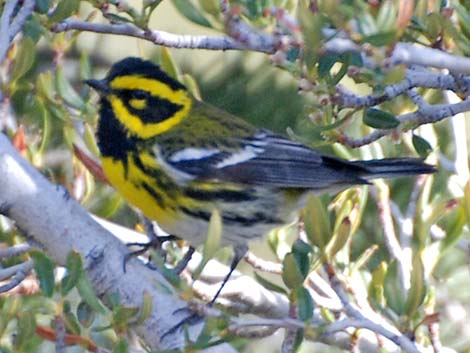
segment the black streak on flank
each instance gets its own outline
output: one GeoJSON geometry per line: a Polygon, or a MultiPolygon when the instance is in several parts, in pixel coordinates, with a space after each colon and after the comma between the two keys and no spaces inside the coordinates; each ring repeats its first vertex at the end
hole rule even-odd
{"type": "Polygon", "coordinates": [[[224,222],[228,224],[236,224],[240,225],[244,227],[249,227],[258,224],[274,224],[274,225],[283,223],[283,221],[272,217],[268,215],[261,212],[256,212],[250,217],[244,217],[230,213],[225,213],[222,217],[224,222]]]}
{"type": "Polygon", "coordinates": [[[234,202],[253,201],[257,199],[253,192],[250,190],[241,191],[231,190],[209,190],[209,191],[193,189],[185,189],[185,195],[192,198],[202,201],[215,201],[234,202]]]}
{"type": "Polygon", "coordinates": [[[160,208],[165,209],[166,207],[164,200],[160,194],[146,182],[143,182],[141,185],[152,197],[158,204],[160,208]]]}
{"type": "Polygon", "coordinates": [[[208,222],[210,221],[211,213],[205,211],[199,210],[192,210],[188,208],[184,207],[180,207],[180,210],[184,213],[191,217],[199,219],[201,219],[208,222]]]}

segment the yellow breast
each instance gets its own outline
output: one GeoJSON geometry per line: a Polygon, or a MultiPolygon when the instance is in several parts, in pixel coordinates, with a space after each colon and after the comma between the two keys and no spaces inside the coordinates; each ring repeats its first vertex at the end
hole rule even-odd
{"type": "Polygon", "coordinates": [[[163,226],[170,227],[177,219],[177,215],[173,206],[174,200],[168,197],[167,193],[162,191],[159,185],[157,179],[147,174],[142,170],[142,166],[137,166],[130,155],[127,159],[126,165],[123,161],[110,158],[102,158],[102,167],[109,181],[115,188],[128,202],[142,211],[147,218],[155,220],[163,226]]]}

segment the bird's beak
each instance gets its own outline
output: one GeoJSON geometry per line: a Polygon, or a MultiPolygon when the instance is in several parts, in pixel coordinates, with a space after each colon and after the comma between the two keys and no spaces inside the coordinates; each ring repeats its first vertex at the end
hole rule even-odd
{"type": "Polygon", "coordinates": [[[102,80],[92,79],[88,79],[90,80],[85,80],[84,83],[85,83],[97,91],[98,93],[103,94],[109,92],[109,86],[107,80],[103,79],[102,80]]]}

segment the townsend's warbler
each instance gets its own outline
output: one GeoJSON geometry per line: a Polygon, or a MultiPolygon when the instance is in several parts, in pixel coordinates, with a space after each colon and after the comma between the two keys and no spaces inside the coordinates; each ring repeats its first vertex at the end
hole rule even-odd
{"type": "Polygon", "coordinates": [[[132,204],[137,207],[149,218],[156,221],[167,232],[197,245],[204,241],[212,211],[219,209],[223,223],[223,244],[245,244],[248,240],[259,237],[274,227],[290,222],[293,213],[304,205],[307,193],[335,192],[357,184],[367,184],[370,179],[434,172],[434,168],[417,159],[387,159],[351,162],[335,157],[324,155],[301,144],[266,130],[254,127],[241,119],[194,98],[182,84],[171,78],[151,62],[135,58],[127,58],[113,65],[105,79],[87,81],[101,96],[99,121],[97,134],[104,172],[112,185],[132,204]]]}

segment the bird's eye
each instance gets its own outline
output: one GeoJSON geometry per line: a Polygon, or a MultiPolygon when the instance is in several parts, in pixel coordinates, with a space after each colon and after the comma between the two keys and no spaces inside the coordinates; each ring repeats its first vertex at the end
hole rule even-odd
{"type": "Polygon", "coordinates": [[[150,95],[149,92],[148,92],[144,90],[134,90],[131,95],[133,99],[142,100],[148,99],[149,95],[150,95]]]}
{"type": "Polygon", "coordinates": [[[131,107],[137,110],[141,110],[146,108],[147,106],[147,101],[149,97],[149,93],[147,91],[141,90],[134,90],[131,95],[131,97],[128,102],[131,107]]]}

